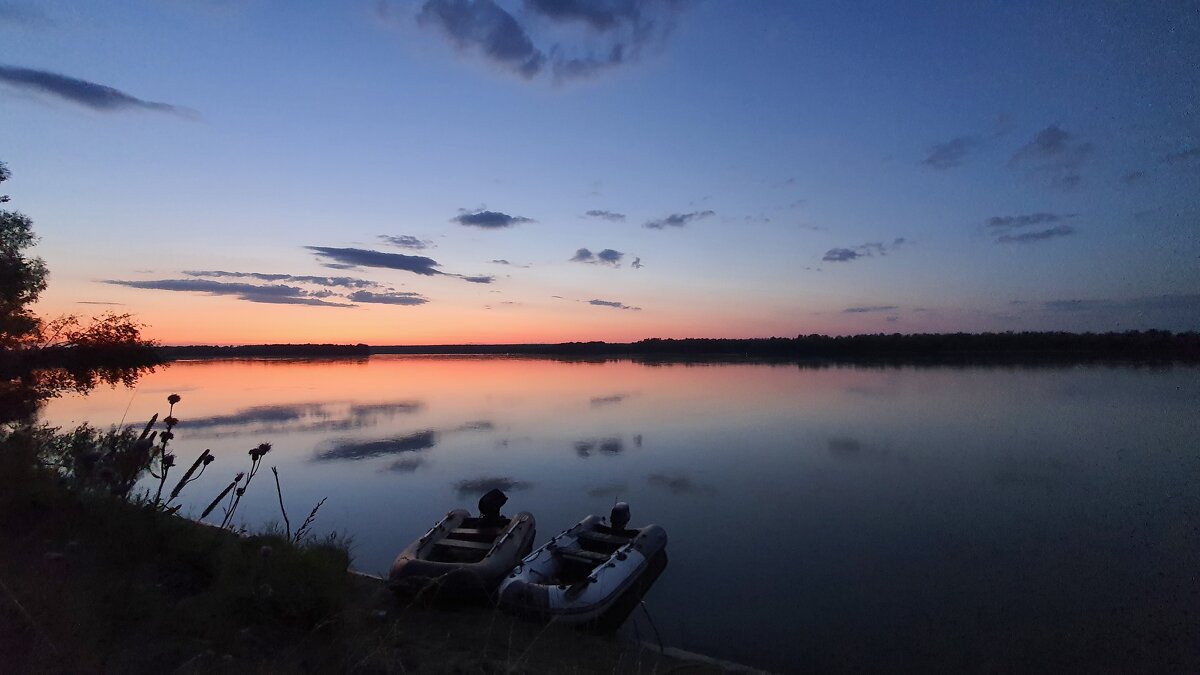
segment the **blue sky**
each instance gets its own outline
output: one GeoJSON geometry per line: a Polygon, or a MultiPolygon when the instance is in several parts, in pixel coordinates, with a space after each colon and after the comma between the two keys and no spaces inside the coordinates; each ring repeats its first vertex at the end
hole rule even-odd
{"type": "Polygon", "coordinates": [[[477,342],[915,331],[1200,329],[1200,11],[1188,3],[879,2],[833,3],[599,0],[451,0],[307,3],[180,0],[78,3],[0,0],[0,157],[15,174],[4,190],[34,219],[53,278],[41,304],[47,313],[116,309],[136,313],[163,341],[254,341],[477,342]]]}

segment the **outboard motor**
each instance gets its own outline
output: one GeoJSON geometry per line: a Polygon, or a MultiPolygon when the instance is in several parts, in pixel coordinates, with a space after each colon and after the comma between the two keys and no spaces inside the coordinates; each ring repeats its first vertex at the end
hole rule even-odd
{"type": "Polygon", "coordinates": [[[611,511],[610,518],[611,527],[615,530],[624,530],[631,518],[629,505],[625,502],[617,502],[611,511]]]}
{"type": "Polygon", "coordinates": [[[500,490],[494,488],[480,498],[478,505],[481,517],[487,520],[496,520],[501,518],[500,514],[500,510],[508,500],[507,496],[500,490]]]}

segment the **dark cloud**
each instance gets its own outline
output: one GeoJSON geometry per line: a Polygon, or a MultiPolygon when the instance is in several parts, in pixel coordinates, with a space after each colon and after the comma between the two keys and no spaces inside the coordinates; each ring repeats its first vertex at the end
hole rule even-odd
{"type": "Polygon", "coordinates": [[[631,262],[631,267],[635,269],[640,269],[644,266],[641,261],[641,257],[635,257],[632,263],[631,262]]]}
{"type": "Polygon", "coordinates": [[[328,412],[324,404],[318,403],[300,403],[302,404],[257,406],[241,409],[233,413],[203,417],[180,419],[179,428],[188,430],[221,427],[242,427],[273,423],[297,422],[303,419],[312,417],[327,418],[328,412]]]}
{"type": "Polygon", "coordinates": [[[270,304],[289,304],[334,307],[352,307],[352,305],[327,302],[296,286],[279,285],[275,284],[259,285],[240,283],[220,282],[203,279],[167,279],[147,281],[108,280],[103,283],[142,289],[204,293],[210,295],[224,295],[233,296],[245,301],[270,304]]]}
{"type": "Polygon", "coordinates": [[[1134,170],[1123,175],[1120,180],[1125,184],[1133,184],[1142,180],[1147,177],[1147,172],[1142,170],[1134,170]]]}
{"type": "Polygon", "coordinates": [[[483,284],[490,284],[495,281],[495,277],[491,275],[449,275],[454,276],[470,283],[483,284]]]}
{"type": "Polygon", "coordinates": [[[302,276],[285,274],[270,273],[214,271],[206,271],[184,270],[182,274],[194,277],[219,278],[250,278],[265,281],[286,281],[296,283],[305,283],[330,287],[355,288],[372,288],[379,287],[378,283],[363,279],[347,277],[302,276]]]}
{"type": "Polygon", "coordinates": [[[590,404],[594,407],[602,406],[619,403],[627,398],[627,394],[619,394],[615,395],[594,397],[590,399],[590,404]]]}
{"type": "Polygon", "coordinates": [[[113,111],[131,109],[137,109],[171,113],[189,116],[195,114],[187,109],[168,104],[142,100],[111,87],[46,71],[0,65],[0,81],[11,86],[52,95],[64,100],[100,111],[113,111]]]}
{"type": "Polygon", "coordinates": [[[462,424],[454,429],[454,431],[478,431],[476,432],[490,431],[495,429],[495,423],[489,420],[474,420],[462,424]]]}
{"type": "Polygon", "coordinates": [[[412,306],[427,304],[428,299],[415,292],[374,292],[361,290],[350,294],[348,297],[351,301],[364,303],[412,306]]]}
{"type": "Polygon", "coordinates": [[[967,155],[979,146],[980,140],[978,136],[962,136],[931,146],[925,159],[920,163],[935,169],[947,169],[962,166],[967,155]]]}
{"type": "Polygon", "coordinates": [[[348,409],[340,405],[321,402],[249,407],[240,409],[232,413],[196,418],[182,418],[179,426],[188,430],[189,434],[201,437],[218,437],[228,434],[265,433],[292,433],[304,431],[342,431],[375,426],[385,419],[390,419],[399,414],[410,414],[420,409],[422,405],[418,402],[405,401],[391,403],[369,404],[351,404],[348,409]]]}
{"type": "Polygon", "coordinates": [[[715,215],[714,211],[709,210],[685,213],[675,213],[660,219],[648,221],[642,225],[644,228],[653,229],[664,229],[668,227],[683,227],[692,221],[701,219],[715,215]]]}
{"type": "Polygon", "coordinates": [[[846,457],[859,454],[862,450],[862,444],[859,440],[848,437],[835,437],[829,439],[827,445],[831,455],[846,457]]]}
{"type": "Polygon", "coordinates": [[[620,213],[604,210],[590,210],[584,213],[586,216],[596,218],[617,222],[618,221],[626,221],[626,215],[620,213]]]}
{"type": "Polygon", "coordinates": [[[313,456],[316,461],[344,460],[359,460],[400,453],[421,451],[434,447],[437,443],[436,432],[432,430],[426,430],[395,438],[372,440],[338,439],[328,442],[325,449],[313,456]]]}
{"type": "Polygon", "coordinates": [[[474,212],[464,212],[450,220],[461,225],[479,227],[485,229],[493,229],[506,228],[518,224],[534,222],[531,218],[510,215],[500,212],[483,210],[474,212]]]}
{"type": "Polygon", "coordinates": [[[76,305],[77,304],[95,305],[114,306],[122,306],[126,303],[111,302],[97,301],[77,301],[76,305]]]}
{"type": "Polygon", "coordinates": [[[898,306],[888,305],[884,306],[861,306],[849,307],[843,310],[844,313],[860,313],[883,312],[892,311],[898,309],[898,306]]]}
{"type": "Polygon", "coordinates": [[[850,248],[836,248],[830,249],[823,255],[822,260],[828,262],[847,262],[867,257],[883,256],[910,243],[905,237],[897,237],[889,245],[882,242],[871,242],[850,248]]]}
{"type": "Polygon", "coordinates": [[[439,275],[444,273],[434,268],[441,266],[434,260],[424,256],[416,256],[354,248],[343,248],[312,246],[305,246],[319,257],[330,259],[336,264],[358,267],[371,267],[406,271],[425,276],[439,275]]]}
{"type": "Polygon", "coordinates": [[[546,60],[545,54],[535,47],[526,31],[513,16],[490,0],[426,0],[417,18],[419,26],[439,28],[460,51],[477,53],[499,65],[525,78],[532,78],[542,70],[546,60]]]}
{"type": "Polygon", "coordinates": [[[996,238],[996,243],[1029,243],[1041,241],[1059,237],[1068,236],[1076,233],[1076,229],[1069,225],[1059,225],[1054,227],[1035,231],[1027,231],[1014,234],[1005,234],[1001,235],[996,238]]]}
{"type": "Polygon", "coordinates": [[[609,265],[615,267],[619,266],[625,253],[611,249],[607,249],[594,253],[586,248],[579,248],[571,259],[569,260],[573,262],[581,262],[593,264],[600,264],[609,265]]]}
{"type": "Polygon", "coordinates": [[[425,457],[417,456],[398,460],[388,465],[384,470],[397,473],[412,473],[425,464],[425,457]]]}
{"type": "Polygon", "coordinates": [[[625,310],[640,311],[641,308],[629,306],[616,301],[610,301],[595,299],[593,299],[586,302],[594,306],[598,306],[607,307],[625,310]]]}
{"type": "Polygon", "coordinates": [[[668,490],[671,494],[679,495],[716,492],[712,486],[699,484],[684,473],[654,473],[647,477],[647,483],[651,486],[668,490]]]}
{"type": "Polygon", "coordinates": [[[431,242],[419,238],[411,235],[378,235],[380,240],[398,247],[413,250],[421,250],[427,248],[431,242]]]}
{"type": "Polygon", "coordinates": [[[1010,166],[1025,168],[1032,177],[1045,179],[1051,186],[1065,188],[1076,187],[1081,181],[1080,168],[1095,150],[1093,144],[1080,141],[1073,135],[1054,124],[1038,132],[1031,141],[1017,150],[1010,160],[1010,166]]]}
{"type": "Polygon", "coordinates": [[[460,497],[481,495],[493,489],[497,489],[506,492],[523,490],[533,487],[531,483],[507,477],[484,476],[472,479],[458,480],[453,487],[460,497]]]}
{"type": "Polygon", "coordinates": [[[586,458],[591,456],[593,452],[598,452],[604,455],[610,456],[614,456],[623,452],[625,448],[623,440],[617,437],[608,437],[610,438],[583,440],[573,443],[574,450],[579,457],[586,458]]]}
{"type": "Polygon", "coordinates": [[[1161,161],[1166,164],[1176,164],[1190,162],[1196,160],[1200,160],[1200,146],[1195,146],[1171,153],[1164,156],[1161,161]]]}
{"type": "Polygon", "coordinates": [[[1042,212],[1032,214],[1011,216],[994,216],[986,219],[985,224],[990,228],[999,228],[1010,229],[1042,224],[1059,222],[1076,216],[1078,214],[1058,214],[1042,212]]]}

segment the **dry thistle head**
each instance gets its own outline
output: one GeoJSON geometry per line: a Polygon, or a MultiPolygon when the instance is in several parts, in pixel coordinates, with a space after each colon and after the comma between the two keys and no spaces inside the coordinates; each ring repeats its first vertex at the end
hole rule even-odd
{"type": "Polygon", "coordinates": [[[172,406],[180,402],[181,398],[178,394],[172,394],[167,397],[168,403],[172,406]]]}
{"type": "Polygon", "coordinates": [[[252,459],[257,459],[264,455],[271,450],[271,443],[263,443],[258,446],[250,450],[249,453],[252,459]]]}
{"type": "Polygon", "coordinates": [[[215,457],[211,453],[209,450],[206,450],[202,460],[202,465],[206,466],[214,461],[215,457]]]}
{"type": "Polygon", "coordinates": [[[169,429],[170,428],[178,424],[179,420],[172,416],[167,416],[163,421],[169,429]]]}

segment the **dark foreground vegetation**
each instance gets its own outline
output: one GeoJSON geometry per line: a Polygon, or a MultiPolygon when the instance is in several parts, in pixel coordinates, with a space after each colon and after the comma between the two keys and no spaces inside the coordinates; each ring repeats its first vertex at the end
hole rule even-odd
{"type": "Polygon", "coordinates": [[[893,363],[967,364],[980,363],[1083,363],[1095,361],[1139,362],[1200,362],[1200,333],[1151,330],[1103,333],[1029,332],[929,334],[878,334],[834,337],[821,335],[800,336],[793,338],[717,339],[706,338],[672,339],[653,338],[631,343],[583,342],[536,344],[372,346],[362,345],[253,345],[229,347],[202,346],[160,347],[158,353],[162,359],[265,357],[365,357],[372,354],[495,355],[520,355],[573,358],[596,358],[619,357],[652,360],[730,359],[811,360],[893,363]]]}

